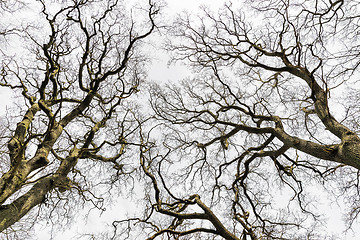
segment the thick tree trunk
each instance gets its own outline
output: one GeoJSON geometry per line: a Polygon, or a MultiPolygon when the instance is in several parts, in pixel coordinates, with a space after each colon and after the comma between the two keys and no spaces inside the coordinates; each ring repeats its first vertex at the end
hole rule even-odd
{"type": "Polygon", "coordinates": [[[48,191],[50,191],[53,186],[52,182],[54,181],[51,176],[46,178],[42,179],[35,184],[28,192],[17,199],[10,204],[6,205],[2,205],[0,208],[0,233],[2,231],[16,222],[26,214],[34,207],[39,204],[45,201],[45,196],[48,191]]]}

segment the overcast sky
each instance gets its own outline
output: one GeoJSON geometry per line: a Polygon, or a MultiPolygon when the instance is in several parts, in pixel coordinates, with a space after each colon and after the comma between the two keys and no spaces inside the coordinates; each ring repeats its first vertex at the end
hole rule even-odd
{"type": "MultiPolygon", "coordinates": [[[[101,231],[101,226],[105,226],[107,224],[111,224],[113,220],[118,220],[125,217],[126,210],[134,208],[135,205],[129,200],[121,199],[114,207],[100,216],[98,211],[91,212],[88,219],[83,221],[79,218],[77,223],[68,229],[63,233],[59,234],[54,234],[53,236],[55,240],[64,240],[71,239],[76,236],[78,232],[84,233],[85,232],[96,232],[101,231]]],[[[178,80],[184,77],[189,73],[184,66],[174,66],[168,67],[167,64],[168,59],[161,50],[156,55],[157,59],[155,59],[149,73],[151,80],[165,81],[170,80],[178,80]]],[[[163,13],[171,20],[171,16],[175,16],[182,11],[187,11],[191,13],[195,13],[201,5],[205,4],[211,8],[216,9],[224,4],[226,1],[216,0],[211,1],[207,0],[167,0],[167,6],[163,9],[163,13]]],[[[0,86],[0,116],[4,115],[7,107],[13,104],[14,100],[10,90],[0,86]]],[[[48,240],[50,237],[49,228],[45,226],[36,225],[37,239],[40,240],[48,240]]],[[[85,214],[87,213],[85,212],[79,215],[85,214]]]]}
{"type": "MultiPolygon", "coordinates": [[[[196,12],[202,4],[210,7],[212,9],[217,9],[227,1],[217,0],[180,0],[182,1],[174,0],[165,0],[167,6],[163,11],[165,15],[170,16],[174,16],[182,11],[196,12]]],[[[169,69],[166,65],[167,61],[160,61],[158,60],[153,62],[157,66],[151,70],[150,74],[151,78],[161,78],[167,80],[173,77],[183,76],[185,68],[181,67],[176,67],[169,69]],[[163,71],[158,71],[159,67],[163,67],[163,71]],[[175,75],[174,70],[177,71],[175,75]]],[[[4,115],[6,107],[11,105],[12,101],[11,95],[11,91],[5,88],[0,87],[0,116],[4,115]]],[[[148,0],[143,0],[146,2],[148,0]]]]}
{"type": "MultiPolygon", "coordinates": [[[[111,219],[115,218],[115,217],[119,219],[118,215],[124,214],[124,210],[133,206],[130,201],[121,200],[118,206],[106,213],[100,218],[96,212],[93,213],[85,226],[85,222],[80,225],[76,225],[60,236],[55,237],[56,240],[70,239],[78,229],[79,230],[87,229],[90,231],[100,226],[106,222],[111,225],[111,219]]],[[[196,12],[200,5],[204,4],[213,9],[216,9],[223,5],[226,1],[218,0],[167,0],[168,7],[164,9],[165,15],[169,16],[173,15],[174,16],[182,11],[186,10],[190,12],[196,12]]],[[[150,70],[150,76],[152,80],[156,79],[163,80],[168,80],[176,78],[180,78],[188,74],[185,67],[180,66],[168,68],[166,64],[167,63],[166,59],[162,59],[163,53],[160,53],[157,60],[154,61],[154,65],[150,70]]],[[[339,221],[341,218],[339,211],[333,205],[333,208],[328,208],[328,212],[334,216],[329,223],[328,231],[339,231],[339,229],[343,229],[343,222],[339,221]]],[[[0,115],[3,115],[7,105],[11,105],[12,101],[10,91],[1,87],[0,88],[0,115]]],[[[39,240],[47,240],[50,236],[44,233],[39,236],[39,240]]],[[[347,239],[349,240],[358,238],[348,236],[347,239]]],[[[44,230],[38,227],[37,231],[41,232],[44,230]]],[[[327,207],[327,203],[319,207],[327,207]]]]}

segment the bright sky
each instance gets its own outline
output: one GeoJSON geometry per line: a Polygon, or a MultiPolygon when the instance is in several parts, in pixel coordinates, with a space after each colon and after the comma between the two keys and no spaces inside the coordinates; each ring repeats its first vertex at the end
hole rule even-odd
{"type": "MultiPolygon", "coordinates": [[[[118,207],[116,207],[111,211],[106,213],[101,217],[97,214],[92,214],[88,222],[75,226],[60,236],[54,238],[57,240],[70,239],[77,230],[82,230],[87,229],[91,230],[106,222],[110,225],[109,219],[113,219],[114,215],[111,213],[116,213],[116,217],[125,213],[121,210],[132,207],[130,202],[125,200],[121,200],[118,207]]],[[[199,6],[205,4],[213,9],[217,9],[223,5],[226,1],[218,0],[167,0],[168,8],[164,10],[172,14],[178,13],[184,10],[195,13],[199,6]]],[[[155,61],[152,69],[150,69],[150,77],[154,79],[169,80],[169,79],[180,78],[188,74],[186,67],[180,66],[166,67],[167,60],[162,59],[163,54],[159,54],[159,59],[155,61]]],[[[1,87],[0,88],[0,115],[4,115],[4,112],[7,106],[12,104],[11,92],[1,87]]],[[[329,212],[336,216],[329,223],[329,232],[343,228],[343,224],[335,220],[341,218],[340,212],[339,212],[334,205],[334,209],[329,209],[329,212]]],[[[38,236],[38,240],[46,240],[50,237],[40,228],[36,229],[43,234],[38,236]]],[[[359,238],[347,236],[346,240],[354,240],[359,238]]],[[[325,206],[318,206],[321,207],[327,208],[326,203],[325,206]]]]}
{"type": "Polygon", "coordinates": [[[5,113],[6,107],[11,104],[12,100],[11,99],[11,91],[2,87],[0,87],[0,116],[4,115],[5,113]]]}
{"type": "MultiPolygon", "coordinates": [[[[125,210],[134,209],[135,205],[130,200],[121,199],[114,207],[100,216],[98,211],[92,211],[87,220],[78,219],[77,223],[59,235],[57,234],[53,235],[54,240],[63,240],[72,239],[79,233],[101,231],[101,227],[111,223],[114,220],[118,220],[124,218],[126,213],[125,210]]],[[[152,80],[168,81],[166,80],[179,80],[189,73],[184,66],[179,66],[179,65],[168,67],[167,64],[168,58],[162,53],[160,53],[157,60],[153,61],[153,67],[150,69],[149,76],[152,80]]],[[[210,0],[184,0],[180,1],[174,0],[167,0],[168,5],[166,9],[167,15],[178,13],[184,10],[191,12],[195,12],[201,5],[205,4],[211,8],[216,9],[224,4],[226,1],[210,0]]],[[[5,114],[6,107],[11,105],[13,101],[10,90],[0,87],[0,116],[5,114]]],[[[50,239],[50,229],[45,226],[36,225],[37,239],[40,240],[46,240],[50,239]]],[[[86,212],[80,213],[81,216],[87,213],[87,209],[86,212]]]]}
{"type": "MultiPolygon", "coordinates": [[[[195,12],[202,4],[208,6],[213,9],[217,9],[222,6],[223,6],[226,1],[218,0],[183,0],[179,1],[175,0],[167,0],[167,6],[166,10],[167,14],[175,14],[185,10],[191,12],[195,12]]],[[[153,62],[157,67],[150,70],[150,74],[151,78],[155,79],[170,80],[168,79],[178,78],[187,74],[182,73],[186,72],[186,68],[181,66],[174,66],[171,68],[167,68],[167,60],[162,59],[153,62]]],[[[0,116],[5,114],[6,107],[11,105],[13,101],[11,93],[12,91],[0,86],[0,116]]]]}

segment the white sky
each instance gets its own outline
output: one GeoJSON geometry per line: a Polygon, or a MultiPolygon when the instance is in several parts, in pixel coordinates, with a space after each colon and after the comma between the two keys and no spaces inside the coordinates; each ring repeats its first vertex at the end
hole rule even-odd
{"type": "MultiPolygon", "coordinates": [[[[101,225],[110,224],[114,220],[118,220],[125,217],[125,210],[132,209],[134,208],[134,204],[127,200],[121,199],[111,210],[107,211],[100,216],[98,211],[93,211],[90,215],[89,219],[77,222],[74,226],[68,229],[64,232],[58,235],[53,236],[55,240],[63,240],[72,239],[79,233],[101,231],[101,225]]],[[[180,80],[183,77],[189,73],[184,66],[174,66],[168,67],[167,64],[168,58],[164,58],[163,52],[158,53],[158,59],[153,61],[154,67],[150,69],[149,76],[152,80],[166,81],[172,79],[180,80]]],[[[168,0],[166,10],[170,16],[170,14],[179,13],[184,10],[191,12],[195,12],[199,7],[201,5],[205,4],[211,8],[216,9],[224,4],[226,1],[208,0],[183,0],[179,1],[175,0],[168,0]]],[[[11,106],[14,102],[12,98],[11,90],[1,87],[0,88],[0,116],[5,114],[6,107],[11,106]]],[[[36,225],[37,239],[40,240],[46,240],[50,239],[49,228],[36,225]]],[[[79,214],[87,214],[87,211],[79,214]]]]}
{"type": "MultiPolygon", "coordinates": [[[[78,224],[59,236],[54,237],[56,240],[71,239],[78,229],[81,233],[85,229],[90,231],[97,228],[102,224],[112,224],[108,220],[114,218],[113,212],[117,214],[115,215],[123,214],[123,208],[127,209],[132,207],[130,201],[122,200],[118,206],[106,213],[101,217],[94,212],[86,225],[85,223],[78,224]]],[[[168,81],[167,80],[176,78],[179,79],[189,74],[184,66],[174,66],[169,68],[167,65],[167,60],[162,59],[162,53],[159,54],[159,59],[154,62],[154,66],[150,71],[150,78],[168,81]]],[[[217,9],[223,5],[226,1],[218,0],[167,0],[168,8],[165,10],[172,14],[186,10],[195,13],[199,6],[205,4],[213,9],[217,9]]],[[[332,206],[330,209],[327,202],[318,208],[323,208],[329,212],[333,217],[329,222],[328,232],[338,232],[339,230],[344,228],[343,222],[339,221],[341,218],[341,214],[337,208],[337,206],[332,206]]],[[[0,115],[4,114],[6,107],[11,105],[12,101],[10,91],[1,87],[0,88],[0,115]]],[[[48,240],[50,236],[45,233],[44,229],[38,228],[37,231],[42,233],[38,235],[38,240],[48,240]]],[[[350,240],[360,239],[355,237],[358,233],[353,236],[349,235],[343,238],[345,239],[350,240]]],[[[120,217],[116,218],[120,220],[120,217]]]]}
{"type": "Polygon", "coordinates": [[[11,91],[2,87],[0,87],[0,116],[4,115],[5,113],[6,107],[12,103],[11,95],[11,91]]]}
{"type": "MultiPolygon", "coordinates": [[[[191,12],[195,12],[201,5],[205,5],[215,10],[224,5],[226,1],[220,0],[180,0],[182,1],[174,0],[166,0],[167,6],[166,11],[168,15],[178,13],[185,10],[191,12]]],[[[186,67],[176,66],[169,68],[167,66],[167,60],[161,61],[155,59],[154,63],[157,67],[150,70],[150,74],[151,78],[156,79],[167,80],[175,78],[186,75],[182,72],[186,71],[186,67]],[[158,71],[157,69],[162,69],[158,71]]],[[[13,101],[11,91],[3,87],[0,87],[0,116],[4,115],[7,106],[11,105],[13,101]]]]}

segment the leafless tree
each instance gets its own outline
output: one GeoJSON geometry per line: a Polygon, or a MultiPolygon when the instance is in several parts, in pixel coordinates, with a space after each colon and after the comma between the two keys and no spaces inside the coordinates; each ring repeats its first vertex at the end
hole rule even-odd
{"type": "MultiPolygon", "coordinates": [[[[131,9],[121,1],[94,1],[90,0],[72,1],[47,1],[39,0],[28,5],[34,12],[34,24],[12,38],[16,48],[15,55],[7,45],[2,49],[0,86],[12,89],[16,93],[17,107],[1,120],[1,175],[0,182],[0,232],[16,238],[24,239],[21,234],[30,232],[31,226],[42,219],[48,219],[56,225],[65,220],[85,203],[90,202],[97,208],[101,209],[106,199],[106,194],[118,184],[123,185],[131,184],[131,174],[135,168],[132,160],[133,150],[140,143],[135,136],[143,120],[136,117],[136,112],[140,111],[130,97],[135,100],[141,83],[146,75],[147,58],[140,49],[143,42],[155,29],[155,18],[159,10],[158,6],[150,0],[144,6],[138,5],[131,9]]],[[[5,1],[1,1],[1,8],[5,10],[5,1]]]]}
{"type": "MultiPolygon", "coordinates": [[[[155,135],[161,134],[156,145],[141,146],[141,165],[149,181],[148,210],[143,218],[135,218],[114,222],[115,236],[126,236],[131,239],[131,223],[137,223],[149,239],[266,239],[336,239],[321,229],[322,223],[321,212],[317,211],[320,192],[327,191],[334,196],[333,200],[342,199],[348,204],[347,222],[349,229],[358,216],[360,208],[359,181],[360,159],[359,116],[358,107],[359,93],[358,69],[359,63],[359,1],[306,1],[268,0],[262,1],[243,1],[238,6],[229,3],[216,13],[206,8],[198,17],[186,14],[179,17],[169,31],[169,48],[175,61],[182,61],[193,67],[197,75],[180,83],[173,83],[166,86],[153,84],[150,91],[151,105],[157,116],[158,127],[153,130],[155,135]]],[[[149,142],[144,134],[144,142],[149,142]]]]}
{"type": "MultiPolygon", "coordinates": [[[[88,203],[101,210],[107,202],[116,201],[109,195],[121,191],[134,192],[136,184],[144,188],[137,203],[142,215],[113,222],[113,231],[102,239],[310,239],[337,239],[322,230],[323,219],[317,204],[324,199],[319,193],[327,192],[342,204],[347,204],[347,225],[349,230],[360,213],[359,180],[360,163],[358,66],[359,62],[359,22],[358,1],[294,1],[278,0],[230,2],[215,13],[205,7],[199,16],[183,14],[168,28],[169,48],[174,60],[188,64],[195,72],[194,76],[179,83],[149,85],[149,94],[142,92],[141,99],[148,95],[154,116],[135,101],[146,74],[147,57],[143,54],[142,43],[156,28],[155,21],[159,6],[150,0],[145,7],[138,5],[130,10],[122,1],[49,1],[40,0],[30,6],[39,11],[41,16],[32,24],[13,28],[7,24],[4,33],[10,46],[2,46],[0,85],[12,89],[17,96],[16,108],[0,120],[0,172],[0,231],[12,239],[24,239],[38,222],[46,220],[61,228],[60,222],[71,223],[76,211],[88,203]],[[9,51],[11,45],[18,47],[16,53],[9,51]]],[[[9,11],[9,3],[0,0],[1,11],[9,11]]],[[[90,233],[84,237],[100,239],[90,233]]]]}

